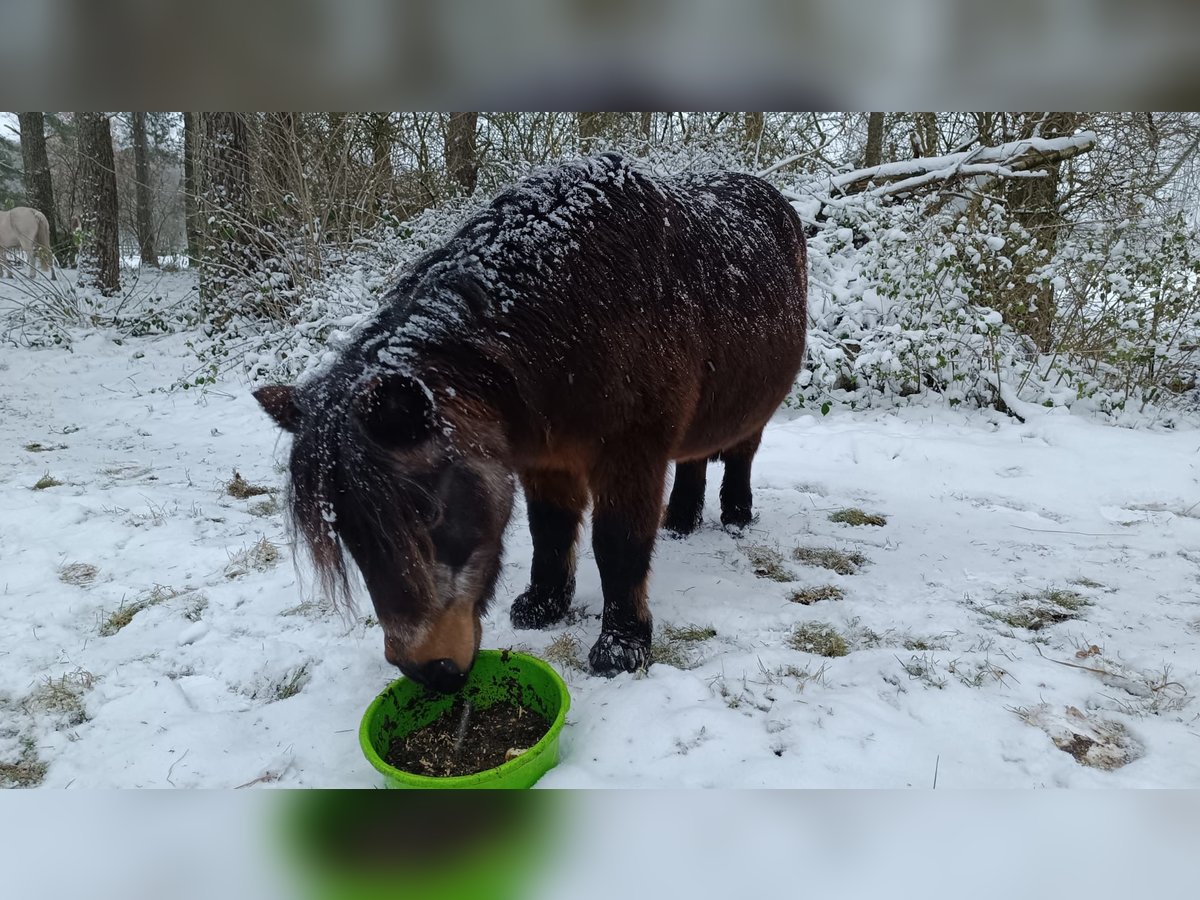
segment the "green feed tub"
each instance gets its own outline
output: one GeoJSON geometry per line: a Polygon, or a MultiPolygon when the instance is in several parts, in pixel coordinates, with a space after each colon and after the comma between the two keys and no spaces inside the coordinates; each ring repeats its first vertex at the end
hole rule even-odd
{"type": "Polygon", "coordinates": [[[559,739],[569,705],[569,694],[561,677],[546,663],[531,656],[511,651],[482,650],[478,654],[463,693],[476,707],[485,708],[501,700],[515,701],[538,712],[552,723],[547,733],[527,751],[497,767],[471,775],[451,777],[434,777],[408,773],[389,765],[383,758],[393,739],[426,726],[452,706],[459,695],[436,694],[405,677],[390,684],[366,709],[359,732],[360,745],[369,763],[384,776],[386,786],[391,788],[478,789],[527,789],[558,762],[559,739]]]}
{"type": "Polygon", "coordinates": [[[555,858],[562,819],[559,797],[550,791],[462,791],[439,795],[422,791],[401,796],[391,791],[297,791],[289,796],[280,822],[286,885],[292,896],[317,900],[521,900],[555,858]]]}

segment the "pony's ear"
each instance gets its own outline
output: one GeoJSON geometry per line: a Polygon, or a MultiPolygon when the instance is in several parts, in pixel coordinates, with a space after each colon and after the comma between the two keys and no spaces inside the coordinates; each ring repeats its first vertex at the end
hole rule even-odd
{"type": "Polygon", "coordinates": [[[371,438],[381,445],[395,448],[410,447],[422,442],[431,436],[436,425],[435,411],[432,396],[424,386],[411,378],[399,375],[387,375],[370,378],[354,397],[354,415],[371,438]]]}
{"type": "Polygon", "coordinates": [[[285,385],[274,385],[260,388],[254,391],[253,395],[263,408],[281,428],[293,434],[297,429],[300,419],[300,412],[295,403],[295,390],[293,386],[285,385]]]}

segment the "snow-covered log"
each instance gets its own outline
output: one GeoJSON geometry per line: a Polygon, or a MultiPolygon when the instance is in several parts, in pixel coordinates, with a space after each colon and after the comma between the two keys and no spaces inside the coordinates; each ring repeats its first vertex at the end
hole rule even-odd
{"type": "Polygon", "coordinates": [[[804,187],[804,193],[793,195],[796,200],[818,198],[830,203],[848,195],[863,194],[879,197],[904,195],[935,184],[941,186],[968,178],[990,180],[996,178],[1037,177],[1041,166],[1066,160],[1090,150],[1096,144],[1096,133],[1088,131],[1067,137],[1053,138],[1032,138],[940,156],[893,162],[812,181],[804,187]]]}

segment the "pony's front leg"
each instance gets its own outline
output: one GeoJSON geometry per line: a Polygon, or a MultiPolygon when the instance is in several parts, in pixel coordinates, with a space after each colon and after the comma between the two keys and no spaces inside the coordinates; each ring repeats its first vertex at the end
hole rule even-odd
{"type": "Polygon", "coordinates": [[[590,667],[595,674],[610,677],[624,671],[631,672],[649,666],[652,623],[647,597],[650,563],[661,514],[667,461],[664,455],[648,462],[645,457],[625,458],[618,456],[602,461],[592,473],[593,513],[593,547],[600,575],[604,602],[600,637],[589,653],[590,667]]]}

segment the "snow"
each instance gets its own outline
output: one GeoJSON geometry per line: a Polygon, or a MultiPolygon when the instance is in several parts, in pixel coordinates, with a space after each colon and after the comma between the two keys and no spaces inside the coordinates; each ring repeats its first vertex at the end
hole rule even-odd
{"type": "MultiPolygon", "coordinates": [[[[644,675],[601,679],[565,667],[572,698],[560,764],[540,782],[545,787],[930,787],[994,787],[1200,787],[1200,735],[1193,696],[1200,687],[1200,436],[1195,429],[1136,430],[1013,400],[1025,423],[998,414],[921,406],[809,416],[783,410],[767,430],[754,472],[757,521],[742,538],[719,529],[719,466],[711,467],[704,528],[688,540],[659,540],[650,592],[656,626],[711,625],[717,636],[680,647],[691,669],[657,664],[644,675]],[[1066,619],[1033,631],[1004,623],[1048,589],[1076,592],[1085,602],[1066,619]],[[847,638],[850,653],[829,660],[787,645],[793,627],[826,622],[847,638]],[[868,559],[858,574],[840,575],[790,560],[796,546],[857,550],[868,559]],[[755,576],[749,552],[779,551],[790,583],[755,576]],[[828,515],[847,506],[885,515],[884,527],[838,525],[828,515]],[[1088,760],[1116,762],[1114,770],[1083,764],[1054,741],[1097,740],[1088,760]],[[788,601],[792,591],[828,585],[845,593],[807,606],[788,601]]],[[[396,673],[386,662],[368,599],[351,616],[329,610],[292,554],[283,518],[259,497],[237,500],[222,490],[236,469],[248,482],[280,489],[288,441],[251,398],[248,385],[229,376],[202,394],[165,390],[190,367],[185,334],[124,339],[92,333],[67,350],[5,349],[0,364],[0,721],[0,762],[16,762],[30,743],[46,766],[45,787],[377,786],[380,782],[358,749],[361,712],[396,673]],[[94,578],[65,584],[62,567],[77,562],[97,567],[94,578]],[[101,635],[112,613],[144,604],[123,627],[101,635]],[[280,551],[278,560],[250,554],[263,537],[280,551]],[[46,472],[64,484],[31,491],[46,472]]],[[[541,652],[566,633],[578,638],[583,656],[599,634],[600,587],[587,536],[580,552],[576,619],[548,632],[515,631],[507,607],[528,581],[531,547],[520,504],[507,534],[506,562],[482,644],[541,652]]]]}

